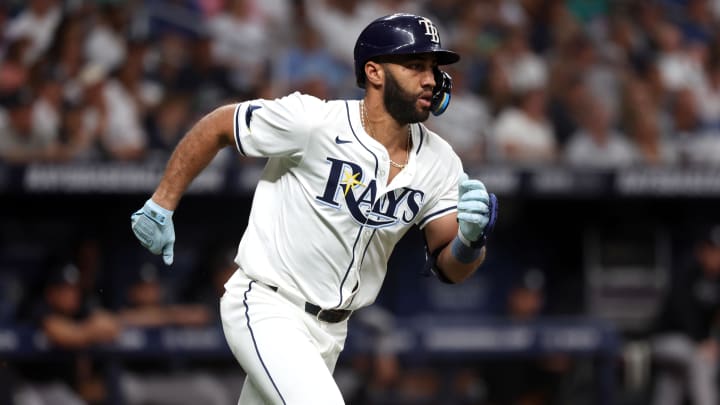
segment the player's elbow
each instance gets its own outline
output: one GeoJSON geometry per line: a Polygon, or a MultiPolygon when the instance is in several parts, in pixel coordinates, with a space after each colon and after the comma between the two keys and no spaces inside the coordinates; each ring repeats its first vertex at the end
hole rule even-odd
{"type": "Polygon", "coordinates": [[[218,149],[234,144],[234,138],[235,134],[234,130],[235,116],[235,112],[237,105],[229,104],[217,108],[203,117],[197,124],[197,131],[207,137],[212,138],[211,142],[216,144],[218,149]]]}
{"type": "Polygon", "coordinates": [[[474,273],[476,269],[474,268],[462,268],[464,269],[454,271],[450,273],[447,277],[452,284],[458,284],[463,282],[470,278],[474,273]]]}

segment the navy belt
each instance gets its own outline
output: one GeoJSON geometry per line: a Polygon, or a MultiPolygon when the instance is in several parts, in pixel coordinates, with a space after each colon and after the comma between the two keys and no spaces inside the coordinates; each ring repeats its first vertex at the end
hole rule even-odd
{"type": "MultiPolygon", "coordinates": [[[[304,301],[305,302],[298,302],[297,299],[286,294],[282,295],[303,308],[306,312],[314,316],[319,320],[330,323],[339,323],[349,318],[353,311],[346,309],[324,309],[312,303],[304,301]]],[[[278,292],[278,287],[264,284],[273,291],[278,292]]]]}

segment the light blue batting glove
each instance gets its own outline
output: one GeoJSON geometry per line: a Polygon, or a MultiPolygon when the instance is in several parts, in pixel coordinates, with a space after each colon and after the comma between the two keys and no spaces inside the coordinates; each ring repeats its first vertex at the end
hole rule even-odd
{"type": "Polygon", "coordinates": [[[497,215],[497,200],[494,194],[489,194],[481,180],[469,179],[467,174],[463,172],[458,182],[458,188],[459,196],[457,217],[459,225],[458,238],[467,246],[475,248],[481,247],[485,244],[487,237],[492,230],[494,226],[497,215]]]}
{"type": "Polygon", "coordinates": [[[154,254],[162,254],[164,263],[169,266],[173,263],[173,253],[175,238],[174,226],[172,219],[173,211],[164,208],[155,203],[152,199],[148,199],[142,208],[131,215],[131,227],[135,235],[143,246],[154,254]]]}

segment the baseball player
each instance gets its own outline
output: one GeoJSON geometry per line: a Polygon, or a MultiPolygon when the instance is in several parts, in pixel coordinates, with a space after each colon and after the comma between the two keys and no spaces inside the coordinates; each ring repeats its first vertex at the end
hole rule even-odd
{"type": "Polygon", "coordinates": [[[348,318],[353,311],[371,304],[379,293],[392,249],[412,225],[424,230],[429,266],[442,281],[455,284],[469,277],[481,264],[485,255],[485,241],[495,222],[497,201],[480,180],[468,180],[461,162],[447,142],[421,124],[432,114],[441,114],[450,102],[451,78],[438,67],[459,61],[459,55],[442,47],[437,27],[426,17],[397,13],[371,22],[358,37],[354,50],[357,84],[366,91],[363,100],[322,100],[297,92],[276,100],[257,99],[219,107],[198,121],[177,146],[157,188],[145,205],[131,216],[132,228],[142,245],[171,265],[175,238],[172,216],[185,189],[220,149],[232,144],[242,156],[269,157],[255,192],[247,228],[241,240],[235,260],[239,268],[229,280],[220,303],[224,333],[232,351],[247,375],[239,404],[343,404],[343,398],[331,375],[346,338],[348,318]]]}

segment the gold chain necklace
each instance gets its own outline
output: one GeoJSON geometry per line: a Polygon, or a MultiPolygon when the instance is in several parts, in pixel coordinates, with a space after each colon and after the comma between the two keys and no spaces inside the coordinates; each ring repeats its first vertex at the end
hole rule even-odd
{"type": "MultiPolygon", "coordinates": [[[[411,132],[411,128],[412,127],[408,126],[408,140],[406,148],[407,155],[406,158],[406,162],[403,164],[398,163],[389,158],[389,161],[392,166],[402,170],[406,167],[409,161],[410,153],[411,132]]],[[[371,137],[377,140],[377,139],[371,126],[367,115],[367,111],[364,104],[364,100],[360,100],[360,105],[361,113],[364,127],[368,129],[371,137]]]]}

